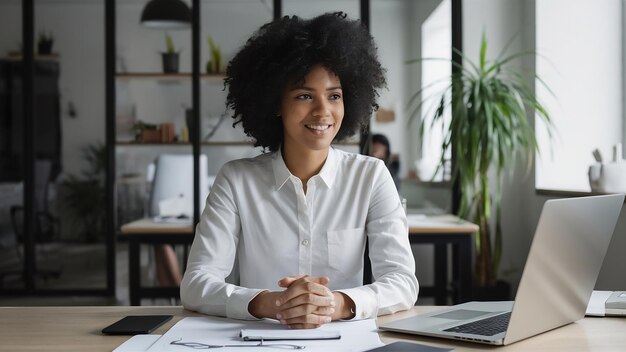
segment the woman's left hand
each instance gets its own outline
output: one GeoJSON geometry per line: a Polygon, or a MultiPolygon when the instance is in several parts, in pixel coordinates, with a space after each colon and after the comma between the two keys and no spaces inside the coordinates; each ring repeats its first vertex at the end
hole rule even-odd
{"type": "Polygon", "coordinates": [[[335,296],[326,286],[329,281],[327,277],[299,276],[282,278],[279,282],[279,286],[287,288],[279,296],[276,302],[279,311],[276,317],[281,323],[286,325],[290,328],[316,328],[324,324],[332,321],[332,314],[335,313],[335,296]]]}
{"type": "Polygon", "coordinates": [[[334,320],[352,318],[354,315],[354,302],[346,295],[340,292],[331,292],[326,286],[330,280],[326,277],[296,276],[283,278],[279,282],[279,286],[287,288],[279,297],[276,303],[279,309],[277,317],[282,323],[287,325],[291,328],[315,328],[334,320]]]}

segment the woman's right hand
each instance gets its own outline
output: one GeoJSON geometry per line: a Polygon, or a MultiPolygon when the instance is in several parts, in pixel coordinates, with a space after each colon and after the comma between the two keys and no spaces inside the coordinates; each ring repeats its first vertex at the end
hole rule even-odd
{"type": "Polygon", "coordinates": [[[329,281],[327,277],[296,276],[281,279],[278,284],[282,287],[286,287],[286,291],[278,292],[265,291],[256,296],[249,304],[249,312],[257,318],[271,318],[279,320],[290,328],[315,328],[331,321],[335,308],[335,296],[326,286],[329,281]]]}

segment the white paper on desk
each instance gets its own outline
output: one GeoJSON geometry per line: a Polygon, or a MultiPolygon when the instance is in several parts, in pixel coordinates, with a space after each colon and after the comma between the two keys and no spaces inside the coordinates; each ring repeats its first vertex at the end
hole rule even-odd
{"type": "Polygon", "coordinates": [[[113,352],[144,352],[148,350],[162,335],[150,334],[143,334],[139,335],[135,335],[113,350],[113,352]]]}
{"type": "MultiPolygon", "coordinates": [[[[153,345],[148,351],[153,352],[188,351],[192,350],[188,347],[169,344],[173,341],[180,340],[180,342],[193,342],[218,345],[237,344],[249,344],[253,346],[259,343],[252,341],[242,341],[239,334],[242,329],[285,330],[284,326],[273,320],[248,321],[214,317],[188,317],[181,320],[177,323],[153,345]]],[[[318,329],[340,331],[342,339],[330,340],[317,340],[295,341],[294,344],[306,346],[306,352],[318,351],[322,352],[335,351],[364,351],[383,345],[378,336],[376,324],[374,319],[356,321],[334,322],[324,325],[318,329]]],[[[229,347],[227,352],[241,351],[245,352],[260,351],[268,351],[267,347],[229,347]]],[[[278,341],[273,343],[283,343],[278,341]]]]}
{"type": "Polygon", "coordinates": [[[594,290],[589,301],[585,315],[588,316],[598,316],[602,317],[605,316],[605,304],[607,300],[611,295],[614,291],[598,291],[594,290]]]}

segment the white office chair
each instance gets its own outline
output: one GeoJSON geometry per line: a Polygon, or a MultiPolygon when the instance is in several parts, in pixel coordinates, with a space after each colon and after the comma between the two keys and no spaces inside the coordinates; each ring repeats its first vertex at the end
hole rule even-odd
{"type": "MultiPolygon", "coordinates": [[[[183,216],[189,218],[193,218],[193,155],[189,154],[161,154],[155,162],[154,171],[154,177],[151,188],[149,204],[149,216],[153,217],[162,215],[177,216],[183,216]],[[170,209],[166,210],[163,209],[164,201],[170,205],[170,209]]],[[[208,162],[206,155],[202,154],[200,158],[200,191],[198,205],[201,213],[203,211],[205,203],[209,190],[208,162]]],[[[148,178],[151,178],[150,167],[148,173],[148,178]]]]}
{"type": "MultiPolygon", "coordinates": [[[[193,184],[194,178],[193,155],[189,154],[160,154],[156,160],[154,166],[148,167],[147,179],[152,181],[148,207],[148,216],[164,221],[178,221],[191,222],[194,210],[193,203],[194,188],[193,184]]],[[[165,260],[173,252],[177,258],[181,258],[180,249],[172,246],[171,250],[166,246],[156,245],[154,255],[154,259],[157,265],[152,265],[152,256],[148,257],[149,267],[155,267],[162,275],[166,275],[176,265],[176,272],[181,264],[179,259],[175,261],[179,264],[174,264],[165,260]]],[[[200,191],[198,203],[199,208],[202,213],[209,190],[208,163],[206,155],[200,155],[199,163],[200,167],[200,191]]],[[[158,273],[154,272],[153,282],[158,283],[158,273]]]]}

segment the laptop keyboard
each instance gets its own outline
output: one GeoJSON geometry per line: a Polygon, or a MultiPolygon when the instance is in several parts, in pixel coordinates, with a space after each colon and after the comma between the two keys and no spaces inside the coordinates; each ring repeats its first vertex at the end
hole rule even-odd
{"type": "Polygon", "coordinates": [[[487,336],[492,336],[502,332],[506,331],[511,316],[511,312],[498,315],[480,320],[446,329],[443,331],[458,333],[473,334],[487,336]]]}

